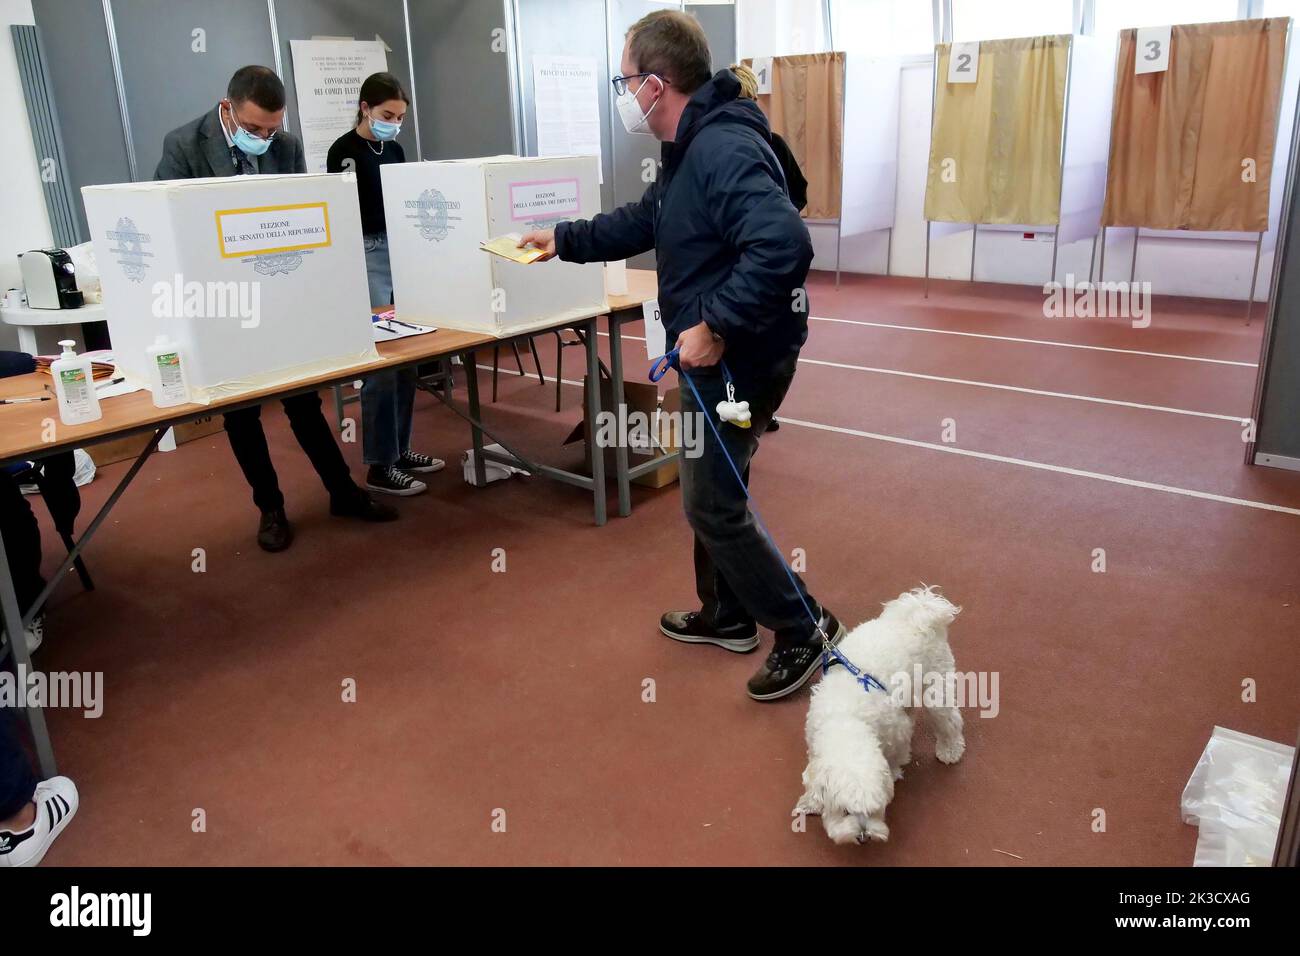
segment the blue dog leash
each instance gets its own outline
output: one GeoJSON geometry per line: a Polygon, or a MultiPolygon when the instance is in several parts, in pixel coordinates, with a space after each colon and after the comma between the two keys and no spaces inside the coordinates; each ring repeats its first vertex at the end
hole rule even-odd
{"type": "MultiPolygon", "coordinates": [[[[747,486],[697,388],[691,378],[680,366],[679,348],[674,348],[652,362],[649,374],[650,381],[657,383],[665,376],[669,368],[676,369],[691,391],[748,502],[750,510],[761,530],[772,540],[771,535],[756,506],[747,486]]],[[[836,663],[842,665],[867,692],[875,688],[887,692],[887,688],[874,677],[858,668],[831,643],[821,623],[810,607],[793,571],[781,552],[777,549],[778,556],[795,592],[813,624],[822,644],[822,669],[824,674],[836,663]]],[[[728,384],[732,384],[732,377],[724,362],[720,364],[724,379],[728,384]]]]}

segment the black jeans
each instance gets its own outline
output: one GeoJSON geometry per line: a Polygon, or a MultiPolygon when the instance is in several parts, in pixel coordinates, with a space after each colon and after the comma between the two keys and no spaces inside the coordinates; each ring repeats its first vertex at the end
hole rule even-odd
{"type": "MultiPolygon", "coordinates": [[[[0,472],[0,529],[20,612],[25,614],[46,585],[40,573],[41,549],[39,528],[36,518],[11,475],[0,472]]],[[[12,816],[31,800],[37,781],[30,762],[20,744],[17,733],[17,713],[14,708],[0,706],[0,820],[12,816]]],[[[25,640],[20,634],[16,639],[25,640]]]]}
{"type": "MultiPolygon", "coordinates": [[[[820,609],[796,575],[793,585],[774,542],[756,523],[742,488],[707,422],[701,419],[696,427],[702,434],[702,454],[696,457],[683,456],[680,472],[684,510],[695,536],[694,555],[697,591],[705,618],[716,628],[756,622],[777,632],[778,639],[806,639],[815,629],[804,603],[815,613],[820,609]]],[[[693,369],[686,373],[699,391],[703,409],[679,372],[683,414],[701,413],[711,417],[745,484],[749,484],[749,465],[761,437],[784,398],[794,375],[796,355],[762,375],[736,375],[736,401],[749,401],[752,418],[749,430],[719,420],[715,408],[726,396],[725,382],[720,367],[693,369]]]]}
{"type": "MultiPolygon", "coordinates": [[[[295,437],[319,475],[332,500],[344,500],[361,492],[353,481],[332,430],[322,412],[319,393],[310,392],[284,399],[282,403],[295,437]]],[[[284,508],[284,502],[260,420],[260,405],[225,414],[224,424],[233,452],[253,492],[254,503],[262,512],[284,508]]]]}
{"type": "Polygon", "coordinates": [[[16,709],[9,707],[0,707],[0,821],[15,815],[32,799],[38,781],[31,764],[19,741],[18,734],[18,719],[16,709]]]}
{"type": "Polygon", "coordinates": [[[25,614],[47,584],[40,574],[41,546],[39,526],[30,506],[21,493],[17,482],[12,475],[0,471],[0,529],[20,611],[25,614]]]}

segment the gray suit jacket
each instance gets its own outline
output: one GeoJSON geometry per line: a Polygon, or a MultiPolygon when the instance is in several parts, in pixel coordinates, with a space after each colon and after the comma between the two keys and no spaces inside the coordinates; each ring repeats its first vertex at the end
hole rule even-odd
{"type": "MultiPolygon", "coordinates": [[[[168,133],[164,139],[163,154],[155,173],[156,180],[231,176],[236,172],[221,124],[214,106],[199,117],[168,133]]],[[[300,140],[292,134],[281,131],[275,135],[267,152],[255,160],[261,174],[306,173],[305,154],[300,140]]]]}

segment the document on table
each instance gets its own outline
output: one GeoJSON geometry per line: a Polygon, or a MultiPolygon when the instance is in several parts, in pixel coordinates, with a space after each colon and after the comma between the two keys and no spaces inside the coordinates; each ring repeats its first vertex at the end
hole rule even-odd
{"type": "Polygon", "coordinates": [[[434,327],[413,324],[397,320],[393,309],[372,315],[372,334],[376,343],[431,333],[437,331],[434,327]]]}

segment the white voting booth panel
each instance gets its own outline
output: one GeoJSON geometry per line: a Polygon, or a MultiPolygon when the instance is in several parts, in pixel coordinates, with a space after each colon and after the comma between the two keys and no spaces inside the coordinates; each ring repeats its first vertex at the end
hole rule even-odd
{"type": "Polygon", "coordinates": [[[894,227],[895,217],[902,59],[898,57],[871,57],[850,53],[846,56],[845,77],[845,100],[854,108],[853,122],[845,122],[843,131],[840,240],[894,227]]]}
{"type": "Polygon", "coordinates": [[[437,327],[504,336],[572,319],[591,317],[607,308],[602,265],[553,262],[522,265],[482,251],[479,243],[509,233],[522,233],[537,227],[550,227],[561,221],[591,217],[601,211],[596,160],[592,156],[529,158],[506,155],[488,158],[385,165],[381,169],[396,312],[401,319],[437,327]]]}
{"type": "Polygon", "coordinates": [[[119,370],[129,378],[148,382],[147,350],[162,333],[179,347],[194,402],[282,384],[377,358],[369,316],[369,300],[355,182],[341,175],[304,174],[180,180],[82,187],[83,196],[101,278],[112,350],[119,370]]]}

